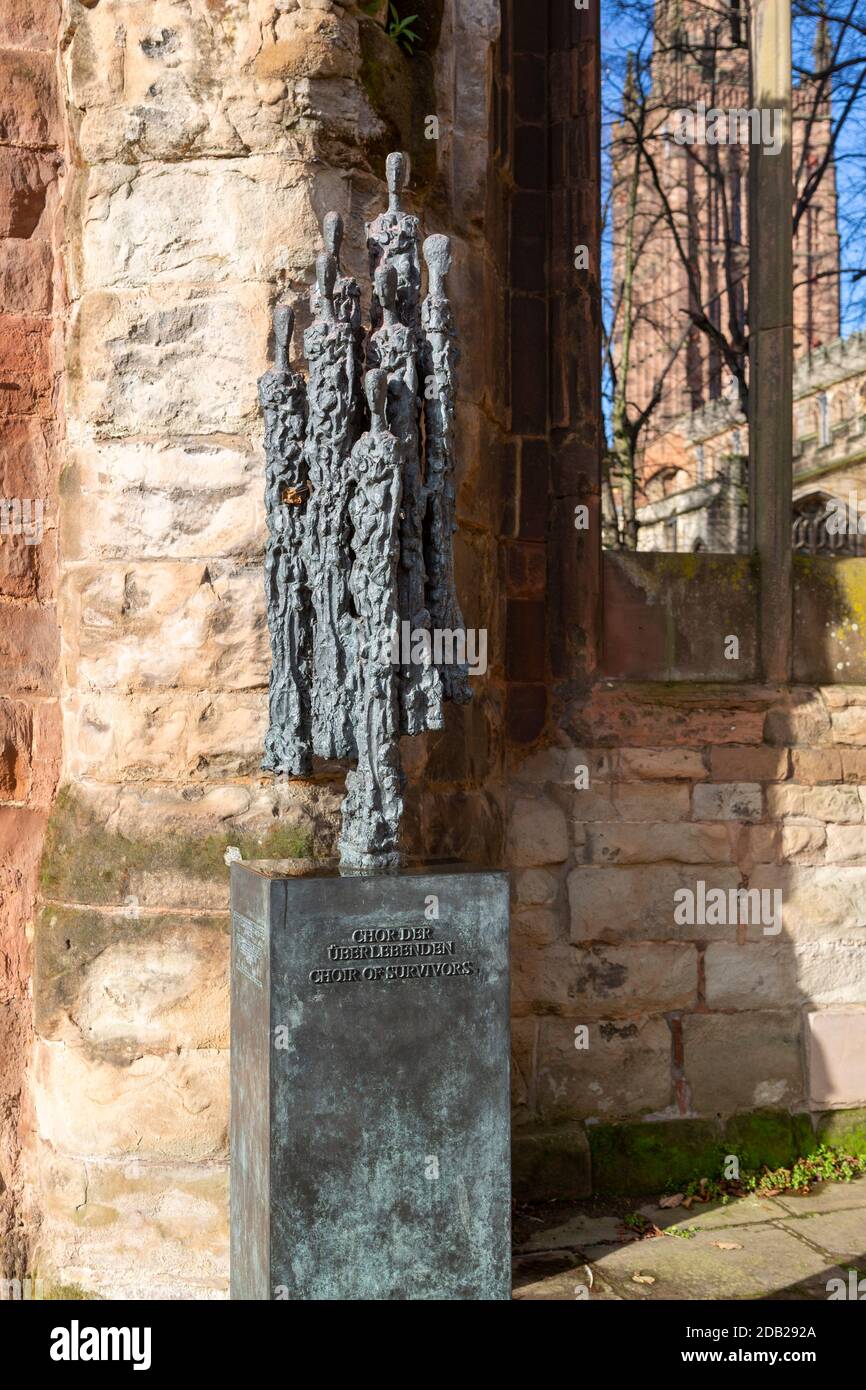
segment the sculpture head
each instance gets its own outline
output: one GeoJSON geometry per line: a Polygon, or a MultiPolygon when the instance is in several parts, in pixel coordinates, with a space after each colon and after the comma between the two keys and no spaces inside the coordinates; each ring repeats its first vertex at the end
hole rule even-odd
{"type": "Polygon", "coordinates": [[[389,211],[400,211],[400,197],[406,181],[407,173],[407,157],[402,151],[395,151],[388,154],[386,161],[386,177],[389,196],[389,211]]]}
{"type": "Polygon", "coordinates": [[[344,228],[343,219],[337,211],[328,211],[323,221],[323,236],[325,251],[333,255],[339,268],[340,252],[343,238],[344,228]]]}
{"type": "Polygon", "coordinates": [[[445,277],[450,269],[452,264],[450,239],[447,235],[435,234],[425,238],[422,247],[423,255],[429,276],[429,293],[434,294],[442,293],[445,277]]]}
{"type": "Polygon", "coordinates": [[[273,314],[273,326],[275,342],[275,353],[274,368],[279,371],[286,371],[288,367],[288,360],[290,345],[294,327],[295,315],[292,307],[286,304],[278,304],[275,308],[273,314]]]}
{"type": "Polygon", "coordinates": [[[324,317],[333,317],[333,295],[336,278],[336,261],[334,255],[326,251],[318,256],[316,262],[316,279],[317,287],[325,312],[324,317]]]}
{"type": "Polygon", "coordinates": [[[376,295],[385,312],[386,322],[395,309],[397,290],[397,273],[392,263],[383,263],[376,270],[374,276],[374,286],[376,295]]]}
{"type": "Polygon", "coordinates": [[[383,369],[371,369],[366,373],[364,385],[371,416],[371,429],[374,434],[382,433],[388,429],[386,410],[388,379],[387,374],[383,369]]]}

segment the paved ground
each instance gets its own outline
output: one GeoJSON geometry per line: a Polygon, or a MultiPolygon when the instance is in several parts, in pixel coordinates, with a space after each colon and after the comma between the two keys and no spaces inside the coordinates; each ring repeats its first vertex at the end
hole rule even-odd
{"type": "Polygon", "coordinates": [[[861,1295],[866,1299],[866,1177],[850,1183],[823,1184],[807,1196],[751,1197],[664,1211],[654,1201],[621,1199],[520,1208],[515,1225],[514,1298],[563,1301],[588,1296],[592,1300],[703,1300],[726,1299],[773,1300],[826,1300],[836,1287],[829,1280],[841,1278],[847,1291],[862,1277],[861,1295]],[[623,1219],[637,1212],[664,1234],[636,1239],[623,1219]]]}

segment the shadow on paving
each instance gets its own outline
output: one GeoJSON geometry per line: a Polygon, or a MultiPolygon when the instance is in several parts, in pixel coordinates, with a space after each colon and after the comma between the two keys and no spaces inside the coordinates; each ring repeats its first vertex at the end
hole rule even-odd
{"type": "Polygon", "coordinates": [[[738,1300],[792,1301],[866,1298],[866,1181],[825,1185],[805,1197],[782,1194],[772,1198],[747,1197],[668,1211],[645,1199],[582,1202],[522,1208],[515,1219],[514,1298],[529,1300],[738,1300]],[[630,1216],[657,1228],[662,1234],[636,1239],[624,1221],[630,1216]]]}

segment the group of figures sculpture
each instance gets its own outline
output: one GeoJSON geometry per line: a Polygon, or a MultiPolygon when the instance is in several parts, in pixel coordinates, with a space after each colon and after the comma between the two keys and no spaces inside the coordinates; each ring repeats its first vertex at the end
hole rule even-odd
{"type": "Polygon", "coordinates": [[[404,780],[399,751],[400,736],[442,728],[444,699],[465,703],[471,697],[467,665],[435,659],[449,648],[424,636],[462,632],[463,622],[455,588],[452,538],[455,528],[453,436],[457,350],[453,316],[444,281],[451,262],[449,237],[429,235],[421,248],[427,269],[427,292],[423,299],[418,219],[402,209],[405,158],[396,152],[387,158],[388,208],[365,227],[373,288],[369,331],[362,326],[360,285],[340,267],[343,220],[333,211],[324,218],[324,252],[318,257],[311,299],[312,322],[302,337],[308,377],[288,366],[295,313],[285,304],[274,311],[275,361],[258,385],[265,423],[267,540],[265,577],[272,664],[264,769],[292,777],[310,773],[313,758],[357,760],[348,775],[340,845],[340,867],[349,871],[398,868],[403,861],[400,840],[404,780]]]}

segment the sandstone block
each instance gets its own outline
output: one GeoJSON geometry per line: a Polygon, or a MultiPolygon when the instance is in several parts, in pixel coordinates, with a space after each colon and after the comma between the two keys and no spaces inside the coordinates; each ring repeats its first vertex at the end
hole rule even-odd
{"type": "Polygon", "coordinates": [[[730,782],[781,781],[788,776],[789,750],[768,745],[750,746],[729,745],[711,749],[711,771],[713,779],[720,782],[730,782]]]}
{"type": "Polygon", "coordinates": [[[670,779],[703,780],[707,775],[703,754],[697,749],[672,747],[668,748],[623,748],[620,752],[620,775],[625,779],[670,779]]]}
{"type": "Polygon", "coordinates": [[[720,941],[708,943],[705,954],[705,983],[706,1003],[711,1010],[753,1010],[794,1007],[803,1001],[798,981],[796,956],[788,942],[749,942],[741,944],[720,941]]]}
{"type": "Polygon", "coordinates": [[[792,778],[795,783],[819,784],[824,783],[836,783],[842,780],[842,750],[831,748],[794,748],[791,753],[792,767],[792,778]]]}
{"type": "Polygon", "coordinates": [[[758,821],[762,816],[762,790],[760,784],[753,782],[738,782],[725,784],[703,784],[695,786],[693,793],[693,812],[696,819],[711,820],[758,821]]]}
{"type": "Polygon", "coordinates": [[[861,1007],[837,1008],[809,1012],[806,1019],[810,1101],[815,1108],[863,1104],[866,1099],[866,1010],[861,1007]]]}
{"type": "Polygon", "coordinates": [[[0,142],[11,145],[41,147],[59,144],[61,137],[60,115],[53,53],[0,48],[0,142]]]}
{"type": "Polygon", "coordinates": [[[58,1150],[83,1156],[122,1157],[134,1152],[139,1158],[183,1159],[193,1161],[225,1157],[227,1140],[228,1059],[226,1051],[202,1050],[143,1055],[126,1065],[91,1060],[83,1049],[37,1039],[34,1055],[34,1097],[40,1136],[58,1150]]]}
{"type": "Polygon", "coordinates": [[[731,861],[732,847],[727,826],[713,823],[703,824],[688,823],[677,825],[663,824],[607,823],[601,822],[587,827],[586,857],[589,862],[635,864],[668,861],[693,864],[726,863],[731,861]]]}
{"type": "Polygon", "coordinates": [[[858,788],[851,786],[800,786],[789,784],[780,786],[768,786],[766,791],[768,816],[774,818],[792,817],[805,820],[861,823],[863,818],[863,807],[858,788]]]}
{"type": "Polygon", "coordinates": [[[571,941],[596,940],[610,942],[652,940],[676,941],[729,939],[736,928],[726,925],[682,925],[675,922],[676,892],[681,889],[696,891],[696,880],[702,880],[711,888],[719,888],[727,892],[740,886],[740,870],[715,864],[701,865],[597,866],[579,866],[567,876],[571,918],[571,941]]]}
{"type": "Polygon", "coordinates": [[[70,410],[79,418],[90,423],[99,439],[145,433],[173,436],[234,434],[261,431],[255,383],[264,367],[269,332],[268,287],[264,284],[238,284],[203,293],[185,286],[156,287],[150,291],[94,292],[84,295],[76,311],[73,330],[78,352],[77,373],[70,383],[70,410]]]}
{"type": "Polygon", "coordinates": [[[544,1017],[539,1022],[537,1100],[538,1113],[542,1120],[553,1121],[592,1117],[611,1118],[620,1114],[633,1116],[665,1109],[673,1099],[670,1032],[665,1021],[654,1019],[589,1022],[588,1048],[576,1050],[573,1020],[544,1017]]]}
{"type": "Polygon", "coordinates": [[[795,1011],[748,1011],[732,1014],[692,1014],[683,1018],[684,1067],[694,1109],[700,1116],[727,1115],[746,1109],[791,1107],[802,1101],[803,1081],[800,1054],[800,1017],[795,1011]]]}
{"type": "Polygon", "coordinates": [[[517,867],[540,866],[563,862],[570,853],[568,829],[564,813],[556,803],[543,797],[530,798],[520,797],[515,801],[508,824],[508,846],[511,863],[517,867]]]}

